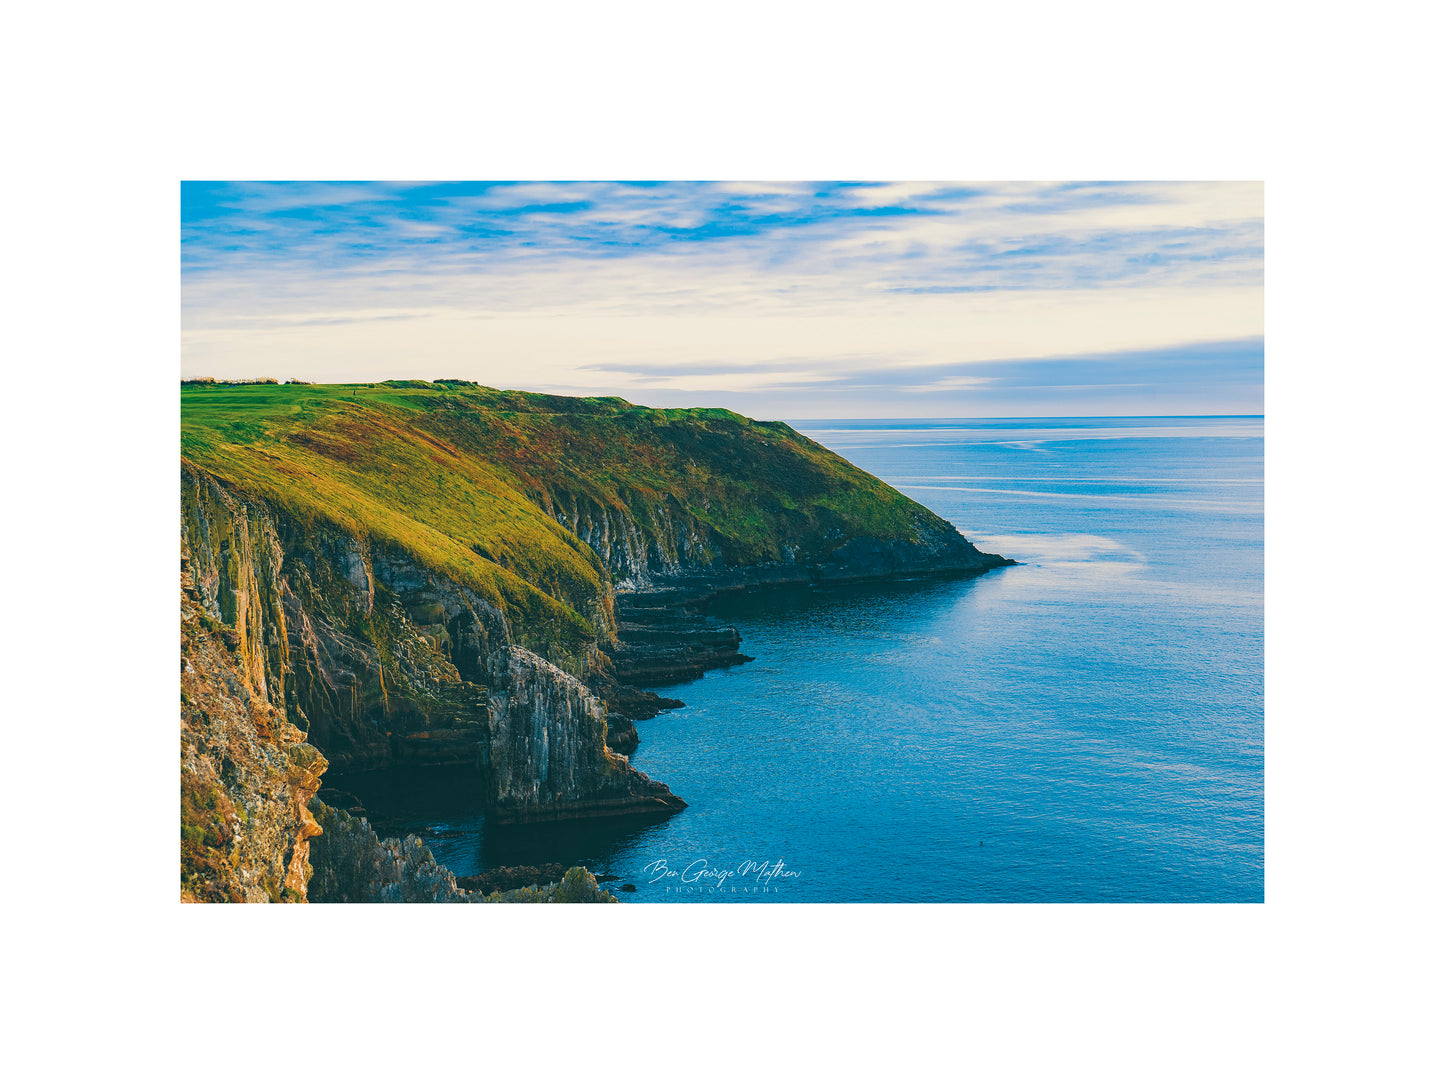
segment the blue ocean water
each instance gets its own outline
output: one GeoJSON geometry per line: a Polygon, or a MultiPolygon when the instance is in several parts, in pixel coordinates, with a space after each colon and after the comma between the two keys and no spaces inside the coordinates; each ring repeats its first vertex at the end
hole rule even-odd
{"type": "Polygon", "coordinates": [[[714,613],[740,630],[750,662],[665,691],[688,706],[638,724],[642,742],[632,762],[689,801],[689,809],[663,822],[487,832],[479,813],[460,806],[416,808],[408,826],[430,830],[438,858],[463,875],[497,863],[578,862],[637,886],[638,902],[1091,902],[1118,901],[1258,902],[1263,900],[1263,419],[1238,417],[798,422],[795,427],[954,522],[978,546],[1024,563],[976,578],[768,593],[725,600],[714,613]]]}

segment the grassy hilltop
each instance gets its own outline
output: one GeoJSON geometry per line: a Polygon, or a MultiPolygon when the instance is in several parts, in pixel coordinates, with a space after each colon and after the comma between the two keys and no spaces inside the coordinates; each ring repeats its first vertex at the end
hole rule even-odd
{"type": "Polygon", "coordinates": [[[942,522],[906,497],[780,422],[757,422],[722,409],[649,409],[618,398],[575,398],[491,389],[460,381],[393,381],[360,385],[194,384],[182,386],[182,457],[240,489],[275,502],[302,523],[323,522],[408,553],[424,565],[471,588],[501,608],[518,627],[563,646],[577,646],[598,634],[585,616],[604,589],[609,573],[591,549],[543,510],[555,496],[568,494],[628,513],[673,500],[710,530],[711,558],[731,566],[780,560],[784,542],[796,547],[800,561],[824,557],[844,537],[916,541],[919,521],[942,522]]]}

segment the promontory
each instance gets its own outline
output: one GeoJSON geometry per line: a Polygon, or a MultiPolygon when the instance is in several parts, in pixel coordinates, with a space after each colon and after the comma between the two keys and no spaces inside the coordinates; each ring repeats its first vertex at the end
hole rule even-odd
{"type": "MultiPolygon", "coordinates": [[[[976,549],[947,521],[783,423],[755,421],[722,409],[650,409],[616,398],[575,398],[491,389],[458,379],[343,385],[187,382],[181,393],[182,896],[199,900],[307,900],[313,874],[310,845],[331,822],[348,832],[358,827],[314,800],[324,774],[398,766],[469,766],[490,820],[499,824],[631,814],[667,815],[686,806],[684,800],[628,763],[637,721],[667,706],[645,687],[742,659],[736,632],[706,624],[697,615],[716,592],[909,575],[975,575],[1012,562],[976,549]]],[[[427,898],[465,898],[450,881],[427,898]]],[[[380,864],[408,861],[395,844],[380,864]]]]}

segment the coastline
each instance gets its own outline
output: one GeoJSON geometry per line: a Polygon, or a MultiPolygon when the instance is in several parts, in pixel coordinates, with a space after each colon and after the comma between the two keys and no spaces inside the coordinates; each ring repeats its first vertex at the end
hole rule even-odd
{"type": "MultiPolygon", "coordinates": [[[[972,576],[1013,562],[977,550],[947,521],[781,423],[758,422],[721,410],[655,411],[625,403],[498,392],[460,382],[399,381],[351,390],[317,385],[184,388],[181,517],[184,591],[197,616],[224,644],[228,695],[283,720],[322,768],[293,801],[301,840],[286,851],[294,870],[270,898],[304,897],[304,842],[317,833],[306,808],[329,765],[330,779],[396,767],[471,769],[490,821],[499,826],[669,815],[688,807],[685,798],[632,766],[640,721],[683,705],[646,689],[746,661],[737,630],[707,618],[710,602],[729,593],[923,576],[972,576]],[[529,418],[528,443],[517,445],[516,418],[529,418]],[[587,474],[574,467],[575,447],[586,442],[587,474]]],[[[226,799],[200,795],[195,809],[237,808],[241,828],[197,828],[198,849],[182,868],[192,880],[222,866],[261,800],[258,780],[206,752],[235,736],[196,743],[199,778],[218,778],[226,799]]],[[[199,733],[217,713],[198,702],[188,716],[199,733]]],[[[255,741],[271,741],[268,724],[256,727],[255,741]]]]}

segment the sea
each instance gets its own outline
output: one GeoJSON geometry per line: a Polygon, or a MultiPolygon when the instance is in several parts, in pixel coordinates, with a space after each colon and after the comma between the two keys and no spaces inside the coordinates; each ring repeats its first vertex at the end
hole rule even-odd
{"type": "Polygon", "coordinates": [[[795,428],[940,514],[980,548],[1020,562],[978,577],[764,592],[721,600],[713,616],[739,629],[750,662],[657,690],[687,705],[637,724],[642,741],[631,762],[690,803],[671,819],[491,829],[464,780],[358,777],[353,788],[388,830],[422,833],[439,861],[465,876],[499,865],[584,864],[627,902],[666,904],[865,902],[1264,902],[1264,425],[1261,416],[796,421],[795,428]]]}

